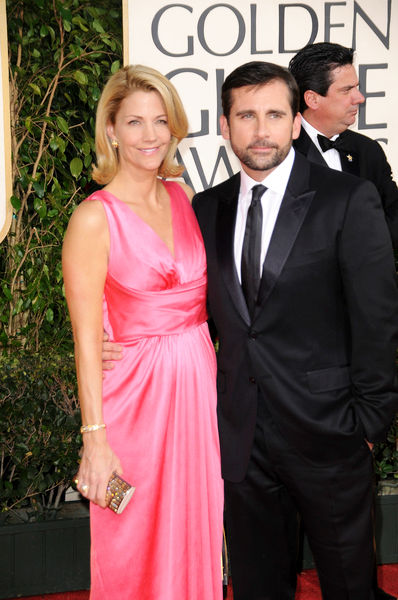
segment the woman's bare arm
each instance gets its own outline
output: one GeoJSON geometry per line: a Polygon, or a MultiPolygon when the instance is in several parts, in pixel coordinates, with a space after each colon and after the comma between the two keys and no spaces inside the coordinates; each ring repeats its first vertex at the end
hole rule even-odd
{"type": "MultiPolygon", "coordinates": [[[[107,270],[109,247],[109,234],[105,214],[101,203],[94,201],[81,204],[76,210],[71,219],[65,236],[63,248],[63,268],[65,291],[73,329],[80,405],[83,425],[89,425],[103,423],[102,400],[102,348],[103,322],[102,307],[104,286],[107,270]]],[[[105,506],[106,485],[113,470],[122,473],[120,463],[107,442],[106,429],[102,429],[83,434],[83,452],[78,475],[78,487],[82,492],[82,485],[88,486],[88,490],[84,495],[101,506],[105,506]]]]}

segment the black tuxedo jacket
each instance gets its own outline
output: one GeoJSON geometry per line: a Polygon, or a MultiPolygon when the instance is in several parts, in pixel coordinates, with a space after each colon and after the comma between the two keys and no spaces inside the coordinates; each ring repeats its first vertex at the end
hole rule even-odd
{"type": "MultiPolygon", "coordinates": [[[[398,248],[398,188],[392,177],[391,168],[379,143],[366,136],[347,129],[340,137],[344,140],[344,151],[340,153],[343,171],[372,181],[380,194],[381,199],[394,248],[398,248]]],[[[311,161],[324,166],[328,166],[322,155],[302,126],[299,138],[294,141],[294,147],[311,161]]]]}
{"type": "Polygon", "coordinates": [[[202,232],[207,254],[209,311],[219,334],[218,371],[218,413],[223,475],[228,480],[239,481],[244,478],[252,445],[256,420],[258,385],[265,398],[273,419],[288,442],[311,460],[333,462],[357,449],[365,440],[375,441],[383,438],[398,407],[398,395],[395,380],[395,354],[398,341],[398,292],[389,236],[378,194],[370,182],[313,164],[296,152],[295,161],[264,263],[258,305],[251,321],[234,264],[233,240],[240,181],[239,173],[222,184],[195,195],[193,204],[202,232]]]}

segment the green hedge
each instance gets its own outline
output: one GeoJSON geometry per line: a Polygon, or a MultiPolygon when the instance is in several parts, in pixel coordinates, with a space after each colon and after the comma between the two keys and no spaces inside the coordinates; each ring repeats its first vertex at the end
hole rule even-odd
{"type": "Polygon", "coordinates": [[[12,199],[13,217],[10,231],[0,245],[0,505],[3,519],[17,508],[25,508],[24,518],[42,518],[56,511],[64,491],[77,469],[78,452],[81,441],[78,435],[80,420],[76,397],[72,334],[63,291],[61,260],[61,250],[64,233],[74,207],[91,191],[91,165],[94,160],[94,129],[96,108],[100,92],[109,76],[122,65],[122,0],[103,0],[96,4],[89,0],[7,0],[13,191],[12,199]]]}
{"type": "Polygon", "coordinates": [[[73,357],[54,355],[49,351],[47,355],[21,353],[19,357],[1,358],[0,363],[0,506],[3,519],[14,509],[27,508],[25,514],[27,519],[53,516],[77,469],[81,437],[79,433],[80,415],[78,408],[73,357]]]}
{"type": "Polygon", "coordinates": [[[98,3],[86,0],[7,0],[10,83],[13,196],[11,200],[14,211],[10,232],[0,245],[0,350],[13,353],[22,348],[39,351],[43,346],[71,350],[71,334],[63,293],[61,261],[61,249],[64,232],[73,209],[91,190],[91,166],[94,160],[94,130],[96,106],[105,81],[120,67],[122,54],[122,33],[121,0],[104,0],[98,3]]]}

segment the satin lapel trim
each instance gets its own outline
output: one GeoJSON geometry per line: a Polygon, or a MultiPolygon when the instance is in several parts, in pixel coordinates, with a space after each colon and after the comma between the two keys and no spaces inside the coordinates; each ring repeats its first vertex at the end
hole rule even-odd
{"type": "Polygon", "coordinates": [[[316,147],[311,140],[311,143],[307,156],[308,159],[312,162],[319,165],[328,167],[328,165],[323,156],[316,147]]]}
{"type": "Polygon", "coordinates": [[[270,295],[279,277],[294,244],[310,205],[315,194],[315,190],[304,193],[298,196],[294,196],[287,190],[284,197],[271,239],[263,267],[262,279],[259,292],[259,305],[255,313],[260,310],[270,295]]]}
{"type": "Polygon", "coordinates": [[[319,151],[312,141],[310,137],[302,127],[299,138],[294,142],[294,147],[305,156],[312,162],[318,164],[322,166],[328,166],[323,156],[319,151]]]}
{"type": "Polygon", "coordinates": [[[250,324],[250,317],[239,279],[236,269],[234,255],[234,237],[239,187],[238,185],[237,191],[232,198],[226,201],[220,200],[217,214],[216,231],[217,239],[216,243],[219,266],[226,286],[233,302],[236,308],[247,324],[250,324]]]}

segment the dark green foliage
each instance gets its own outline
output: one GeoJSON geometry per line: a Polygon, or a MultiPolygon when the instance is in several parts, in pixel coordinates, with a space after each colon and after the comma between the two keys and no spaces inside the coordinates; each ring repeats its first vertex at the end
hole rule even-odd
{"type": "Polygon", "coordinates": [[[381,479],[392,478],[398,479],[398,416],[396,416],[394,423],[390,430],[385,443],[376,444],[374,451],[376,473],[381,479]]]}
{"type": "Polygon", "coordinates": [[[78,467],[78,454],[81,443],[79,431],[80,416],[77,405],[75,375],[71,360],[64,360],[72,357],[46,356],[24,353],[18,358],[0,358],[0,505],[3,518],[14,508],[27,507],[28,518],[46,518],[57,509],[63,493],[69,485],[78,467]]]}
{"type": "Polygon", "coordinates": [[[7,0],[10,83],[13,195],[11,199],[14,213],[10,231],[0,245],[0,504],[4,516],[12,508],[25,506],[37,518],[56,508],[77,469],[80,417],[76,397],[71,328],[63,292],[61,250],[64,233],[73,208],[91,191],[91,165],[94,161],[94,128],[96,105],[106,79],[120,67],[122,34],[121,0],[104,0],[98,3],[86,0],[7,0]]]}
{"type": "Polygon", "coordinates": [[[13,194],[12,201],[14,216],[9,234],[0,246],[0,347],[10,350],[10,346],[39,350],[44,345],[70,347],[71,339],[69,323],[63,295],[60,255],[64,232],[73,208],[90,192],[90,169],[94,159],[94,126],[96,105],[105,80],[121,65],[121,0],[109,0],[99,3],[83,0],[13,0],[7,2],[12,142],[13,194]]]}

